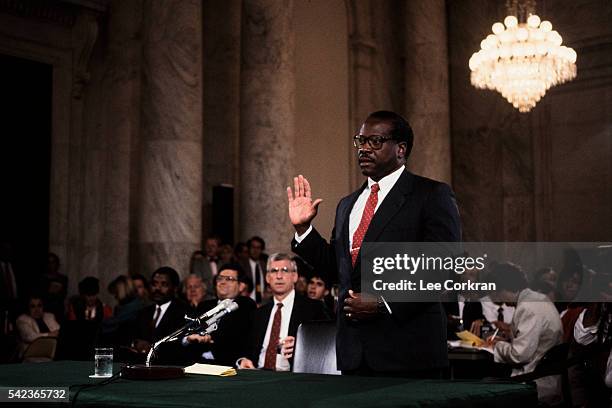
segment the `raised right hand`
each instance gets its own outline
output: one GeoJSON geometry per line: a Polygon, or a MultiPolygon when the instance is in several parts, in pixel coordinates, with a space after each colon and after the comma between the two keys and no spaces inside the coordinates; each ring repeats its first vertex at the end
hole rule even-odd
{"type": "Polygon", "coordinates": [[[318,205],[324,200],[318,199],[312,202],[311,189],[308,180],[301,175],[294,177],[294,192],[292,192],[291,188],[287,186],[289,217],[298,234],[303,234],[308,228],[312,220],[317,215],[318,209],[318,205]]]}

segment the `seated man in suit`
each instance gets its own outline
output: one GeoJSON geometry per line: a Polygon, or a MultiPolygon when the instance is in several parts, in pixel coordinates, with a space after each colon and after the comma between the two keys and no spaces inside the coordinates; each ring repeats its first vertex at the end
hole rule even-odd
{"type": "Polygon", "coordinates": [[[210,335],[202,336],[198,334],[190,335],[183,341],[183,345],[188,346],[187,350],[192,361],[224,365],[233,365],[236,359],[248,353],[248,335],[250,327],[250,315],[256,308],[256,303],[250,297],[240,296],[240,277],[245,273],[239,263],[230,263],[221,266],[219,272],[214,279],[217,299],[205,301],[202,307],[203,313],[215,307],[220,302],[226,299],[232,299],[238,304],[239,309],[223,317],[218,323],[218,328],[210,335]]]}
{"type": "Polygon", "coordinates": [[[296,295],[294,287],[298,278],[297,267],[292,255],[281,253],[277,253],[270,256],[267,263],[265,280],[270,286],[273,297],[272,301],[256,310],[253,315],[250,337],[251,348],[248,357],[241,358],[237,362],[238,368],[261,368],[280,371],[288,371],[292,363],[293,346],[298,327],[303,322],[326,319],[322,302],[302,297],[296,295]]]}
{"type": "MultiPolygon", "coordinates": [[[[179,275],[173,268],[165,266],[158,269],[153,273],[151,280],[151,300],[155,303],[143,309],[137,319],[136,338],[133,342],[134,350],[145,355],[149,350],[153,343],[161,339],[184,325],[186,308],[185,304],[175,297],[180,281],[179,275]]],[[[157,363],[175,363],[179,364],[183,362],[182,350],[173,343],[162,345],[158,351],[157,363]]]]}

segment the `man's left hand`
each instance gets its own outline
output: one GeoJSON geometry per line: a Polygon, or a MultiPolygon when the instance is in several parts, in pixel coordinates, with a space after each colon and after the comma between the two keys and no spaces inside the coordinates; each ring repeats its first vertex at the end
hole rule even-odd
{"type": "Polygon", "coordinates": [[[378,315],[378,307],[376,298],[370,295],[360,293],[356,293],[349,289],[349,296],[344,301],[343,311],[347,319],[352,320],[364,320],[371,319],[378,315]]]}

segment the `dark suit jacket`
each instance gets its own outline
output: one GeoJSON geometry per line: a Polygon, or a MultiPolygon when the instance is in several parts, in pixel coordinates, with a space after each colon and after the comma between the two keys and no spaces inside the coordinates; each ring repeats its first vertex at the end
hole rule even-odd
{"type": "MultiPolygon", "coordinates": [[[[346,320],[340,306],[337,315],[337,361],[339,370],[351,370],[359,368],[364,362],[375,371],[392,371],[425,370],[448,366],[446,338],[446,317],[440,303],[392,303],[392,315],[385,314],[372,321],[352,323],[346,320]]],[[[363,242],[454,242],[460,240],[460,224],[458,211],[453,194],[448,185],[415,175],[405,170],[375,213],[364,238],[363,242]]],[[[368,184],[364,183],[360,189],[341,200],[336,209],[335,225],[329,245],[315,229],[299,244],[293,239],[292,249],[318,270],[337,275],[340,283],[339,304],[343,304],[350,288],[360,293],[361,279],[360,260],[352,267],[349,249],[349,215],[358,197],[368,184]]]]}
{"type": "MultiPolygon", "coordinates": [[[[324,320],[328,318],[324,311],[322,302],[303,297],[296,293],[292,313],[290,318],[288,336],[296,336],[299,325],[304,322],[319,320],[324,320]]],[[[250,338],[250,350],[249,359],[257,366],[260,353],[262,349],[266,331],[272,310],[274,306],[274,302],[272,301],[253,311],[250,338]]],[[[293,358],[288,361],[293,368],[293,358]]]]}
{"type": "MultiPolygon", "coordinates": [[[[225,316],[219,321],[217,330],[212,333],[211,336],[214,342],[211,344],[191,344],[187,346],[193,362],[204,362],[201,357],[204,352],[209,351],[213,354],[215,360],[207,362],[216,364],[233,366],[238,358],[245,356],[249,351],[249,335],[251,323],[250,319],[253,311],[257,308],[256,304],[251,298],[240,296],[233,300],[238,304],[239,308],[235,311],[225,316]]],[[[207,311],[218,305],[218,299],[205,301],[203,304],[203,312],[207,311]]]]}
{"type": "MultiPolygon", "coordinates": [[[[149,305],[142,310],[137,319],[137,329],[136,338],[150,342],[151,344],[170,334],[184,325],[185,321],[184,317],[186,313],[187,307],[180,299],[174,299],[168,307],[157,327],[152,327],[152,321],[156,306],[155,304],[149,305]]],[[[157,359],[153,362],[160,364],[183,364],[185,360],[183,351],[177,342],[172,342],[160,346],[157,359]]]]}

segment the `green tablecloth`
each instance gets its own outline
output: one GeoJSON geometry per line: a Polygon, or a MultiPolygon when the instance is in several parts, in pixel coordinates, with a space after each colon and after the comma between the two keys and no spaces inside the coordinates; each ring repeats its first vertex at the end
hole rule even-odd
{"type": "MultiPolygon", "coordinates": [[[[247,408],[268,407],[421,407],[425,406],[438,407],[528,407],[537,405],[537,396],[534,387],[520,384],[488,383],[469,381],[417,380],[283,373],[244,370],[232,377],[216,377],[191,375],[179,379],[155,381],[136,381],[121,379],[106,385],[81,389],[75,406],[92,407],[241,407],[247,408]]],[[[61,361],[38,364],[0,365],[0,386],[25,386],[70,387],[71,400],[81,384],[95,384],[101,381],[87,378],[93,372],[93,362],[83,362],[61,361]]],[[[115,373],[120,368],[116,364],[115,373]]]]}

